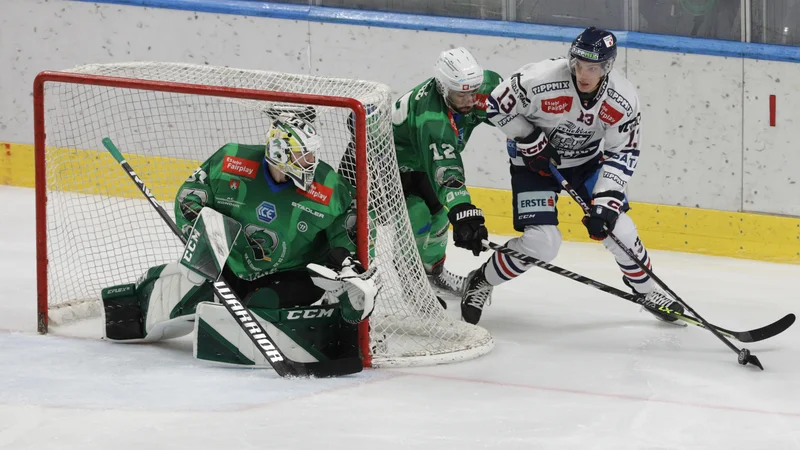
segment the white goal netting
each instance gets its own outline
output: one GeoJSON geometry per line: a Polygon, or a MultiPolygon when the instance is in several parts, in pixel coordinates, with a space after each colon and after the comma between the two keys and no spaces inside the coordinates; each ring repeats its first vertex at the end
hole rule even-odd
{"type": "Polygon", "coordinates": [[[352,159],[353,134],[351,109],[324,105],[308,106],[242,98],[240,89],[354,98],[367,108],[367,165],[369,225],[375,252],[369,264],[377,264],[381,290],[371,322],[370,342],[373,366],[434,364],[471,358],[487,353],[494,345],[488,331],[448,317],[440,307],[428,283],[418,255],[405,208],[391,134],[391,91],[386,85],[365,81],[173,63],[129,63],[81,66],[64,72],[76,75],[69,79],[44,83],[44,174],[47,200],[45,218],[47,251],[47,312],[52,325],[101,314],[99,294],[102,287],[136,281],[149,267],[179,259],[182,245],[100,143],[109,136],[170,215],[177,188],[202,161],[228,142],[263,144],[275,110],[291,110],[299,114],[311,113],[325,144],[320,158],[350,178],[354,178],[352,159]],[[162,90],[143,80],[197,85],[191,93],[176,93],[162,90]],[[80,82],[87,74],[127,79],[115,86],[102,86],[80,82]],[[209,96],[208,87],[231,87],[230,96],[209,96]]]}

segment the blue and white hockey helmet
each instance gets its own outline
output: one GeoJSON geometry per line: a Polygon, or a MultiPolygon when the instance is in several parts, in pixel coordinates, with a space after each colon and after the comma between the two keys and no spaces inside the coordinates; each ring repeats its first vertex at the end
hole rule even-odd
{"type": "Polygon", "coordinates": [[[598,29],[594,27],[589,27],[579,34],[572,44],[568,53],[570,69],[574,75],[575,69],[575,65],[578,60],[591,63],[600,63],[603,70],[603,75],[608,74],[611,70],[617,54],[617,39],[615,35],[609,31],[598,29]]]}

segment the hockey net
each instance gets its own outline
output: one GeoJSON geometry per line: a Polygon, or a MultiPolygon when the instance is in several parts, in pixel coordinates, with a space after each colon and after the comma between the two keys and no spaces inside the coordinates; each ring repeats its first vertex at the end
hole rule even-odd
{"type": "MultiPolygon", "coordinates": [[[[81,66],[67,71],[41,73],[35,83],[37,191],[37,237],[39,296],[39,332],[46,333],[48,327],[103,314],[99,296],[102,287],[136,281],[149,267],[179,259],[183,246],[100,143],[105,136],[112,139],[164,208],[171,214],[177,189],[199,164],[228,142],[262,144],[276,111],[310,112],[325,144],[320,158],[348,177],[357,181],[358,197],[369,213],[359,219],[356,235],[375,246],[369,263],[378,267],[377,279],[381,288],[369,326],[362,324],[362,345],[366,365],[383,366],[427,365],[474,358],[491,350],[493,343],[488,331],[450,317],[440,307],[428,283],[417,252],[404,203],[392,138],[390,89],[382,84],[366,81],[173,63],[125,63],[81,66]],[[364,138],[353,139],[364,130],[364,138]],[[364,108],[350,108],[354,102],[364,108]]],[[[369,253],[364,243],[358,247],[362,259],[369,253]]]]}

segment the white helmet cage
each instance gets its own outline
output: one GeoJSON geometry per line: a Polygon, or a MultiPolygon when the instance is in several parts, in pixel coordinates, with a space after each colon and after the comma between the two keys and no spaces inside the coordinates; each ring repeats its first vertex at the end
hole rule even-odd
{"type": "Polygon", "coordinates": [[[449,107],[453,109],[448,96],[450,92],[476,92],[482,85],[484,80],[483,69],[472,54],[466,48],[461,47],[444,51],[440,55],[434,67],[434,74],[437,90],[444,98],[449,107]]]}

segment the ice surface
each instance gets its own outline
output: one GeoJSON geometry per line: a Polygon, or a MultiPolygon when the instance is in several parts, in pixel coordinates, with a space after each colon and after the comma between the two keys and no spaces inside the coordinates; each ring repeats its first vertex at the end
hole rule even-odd
{"type": "MultiPolygon", "coordinates": [[[[124,449],[163,448],[220,449],[478,449],[800,449],[800,327],[796,326],[774,339],[747,345],[766,367],[764,372],[737,364],[736,355],[708,332],[692,326],[681,328],[659,322],[634,305],[537,268],[497,289],[481,323],[493,334],[497,345],[491,354],[465,363],[411,369],[367,370],[355,376],[322,380],[281,380],[272,371],[216,367],[193,359],[187,339],[151,345],[115,344],[99,340],[101,325],[97,319],[55,329],[49,336],[36,335],[34,190],[0,186],[0,282],[4,288],[0,298],[0,449],[124,449]]],[[[737,331],[760,327],[795,310],[800,267],[651,250],[655,271],[696,310],[714,323],[737,331]]],[[[619,272],[610,254],[599,244],[565,243],[555,264],[622,288],[619,272]]],[[[451,247],[447,264],[453,272],[465,274],[485,259],[451,247]]],[[[458,305],[450,303],[448,313],[458,315],[458,305]]],[[[492,236],[500,244],[507,238],[492,236]]]]}

